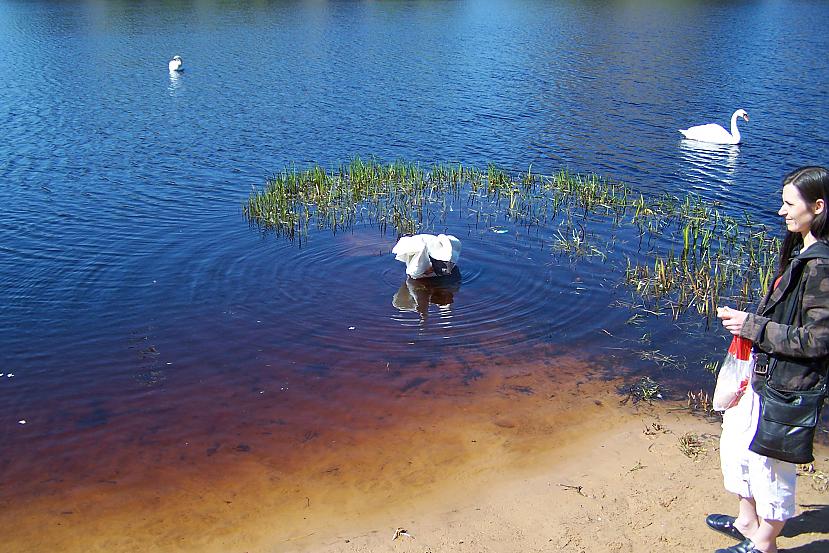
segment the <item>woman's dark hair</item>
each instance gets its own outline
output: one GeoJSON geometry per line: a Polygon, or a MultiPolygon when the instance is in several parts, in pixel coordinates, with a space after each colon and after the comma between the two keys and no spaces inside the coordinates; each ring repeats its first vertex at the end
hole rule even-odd
{"type": "MultiPolygon", "coordinates": [[[[825,206],[823,211],[815,217],[810,228],[811,234],[820,241],[827,241],[829,237],[829,218],[826,213],[829,209],[829,169],[817,166],[807,166],[795,170],[786,175],[783,180],[783,186],[791,184],[796,188],[801,197],[809,206],[813,206],[817,200],[822,199],[825,206]]],[[[790,262],[793,251],[803,245],[801,233],[787,231],[782,243],[779,262],[779,275],[783,272],[790,262]]]]}

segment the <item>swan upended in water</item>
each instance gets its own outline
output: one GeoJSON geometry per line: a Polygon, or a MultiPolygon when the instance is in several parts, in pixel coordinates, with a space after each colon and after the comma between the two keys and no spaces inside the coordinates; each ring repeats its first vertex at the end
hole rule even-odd
{"type": "Polygon", "coordinates": [[[749,120],[748,113],[742,109],[738,109],[733,114],[731,118],[731,130],[730,134],[725,128],[717,124],[709,124],[694,126],[684,130],[679,130],[687,139],[716,144],[739,144],[741,140],[741,136],[737,124],[737,119],[741,116],[747,123],[749,120]]]}
{"type": "Polygon", "coordinates": [[[182,59],[179,55],[175,55],[170,61],[168,65],[170,71],[173,72],[179,71],[183,71],[183,63],[182,59]]]}
{"type": "Polygon", "coordinates": [[[417,235],[401,237],[392,250],[395,255],[395,259],[406,264],[406,273],[410,277],[415,279],[451,275],[457,263],[461,249],[460,240],[451,235],[440,234],[436,236],[428,234],[417,234],[417,235]]]}

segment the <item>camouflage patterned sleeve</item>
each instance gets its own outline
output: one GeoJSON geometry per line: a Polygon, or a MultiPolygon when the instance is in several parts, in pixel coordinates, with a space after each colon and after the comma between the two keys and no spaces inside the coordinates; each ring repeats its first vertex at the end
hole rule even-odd
{"type": "Polygon", "coordinates": [[[749,313],[740,331],[740,335],[749,339],[756,344],[760,343],[766,325],[770,322],[769,318],[757,314],[749,313]]]}
{"type": "Polygon", "coordinates": [[[829,351],[829,259],[810,259],[804,269],[804,288],[800,316],[801,326],[777,323],[759,315],[749,314],[740,332],[741,335],[752,340],[762,351],[794,357],[817,358],[825,356],[829,351]]]}

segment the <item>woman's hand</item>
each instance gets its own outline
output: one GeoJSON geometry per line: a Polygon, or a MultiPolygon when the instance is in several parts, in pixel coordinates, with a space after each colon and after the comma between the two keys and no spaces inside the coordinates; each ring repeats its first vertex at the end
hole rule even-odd
{"type": "Polygon", "coordinates": [[[733,335],[738,336],[744,324],[748,314],[747,312],[735,310],[729,307],[718,308],[717,309],[717,315],[722,321],[723,326],[733,335]]]}

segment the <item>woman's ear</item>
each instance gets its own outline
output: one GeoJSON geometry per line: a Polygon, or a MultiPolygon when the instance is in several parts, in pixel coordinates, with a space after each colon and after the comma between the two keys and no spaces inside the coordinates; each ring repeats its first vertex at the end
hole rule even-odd
{"type": "Polygon", "coordinates": [[[814,204],[814,214],[817,215],[821,213],[822,213],[825,208],[825,203],[823,199],[817,199],[814,204]]]}

